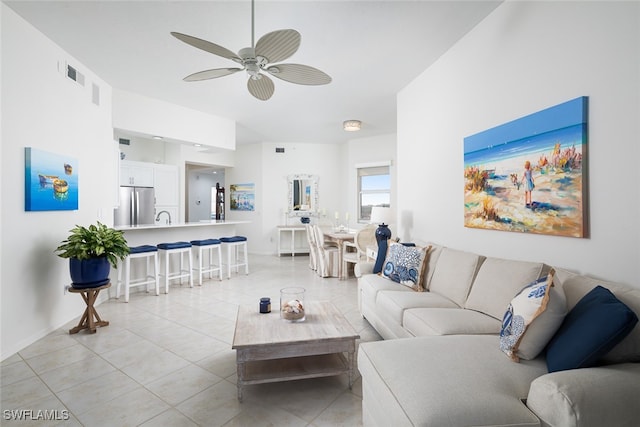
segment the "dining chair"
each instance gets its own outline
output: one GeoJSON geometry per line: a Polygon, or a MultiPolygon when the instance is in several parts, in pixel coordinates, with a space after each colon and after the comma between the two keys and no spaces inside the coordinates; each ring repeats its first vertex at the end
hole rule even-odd
{"type": "Polygon", "coordinates": [[[366,251],[368,246],[376,245],[375,231],[377,227],[376,225],[368,224],[359,230],[356,234],[353,242],[343,242],[343,252],[342,256],[343,262],[342,270],[344,278],[348,278],[348,264],[356,264],[367,259],[366,251]]]}
{"type": "Polygon", "coordinates": [[[313,270],[313,271],[317,271],[318,267],[318,262],[317,258],[318,256],[317,252],[318,252],[316,245],[315,232],[312,225],[308,224],[305,224],[306,230],[307,239],[309,246],[309,268],[313,270]]]}
{"type": "Polygon", "coordinates": [[[314,224],[313,227],[316,240],[316,244],[318,259],[317,272],[320,277],[338,277],[338,261],[339,255],[337,246],[329,245],[325,243],[325,238],[324,233],[320,227],[314,224]]]}

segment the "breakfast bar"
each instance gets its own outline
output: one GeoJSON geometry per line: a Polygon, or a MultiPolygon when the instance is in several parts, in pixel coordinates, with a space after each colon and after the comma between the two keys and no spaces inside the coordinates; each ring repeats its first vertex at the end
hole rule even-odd
{"type": "Polygon", "coordinates": [[[163,242],[188,241],[211,238],[217,238],[225,236],[233,236],[237,234],[236,226],[240,224],[249,224],[249,221],[229,221],[212,220],[204,221],[155,225],[155,224],[131,226],[116,226],[115,229],[123,231],[129,246],[154,245],[163,242]]]}
{"type": "MultiPolygon", "coordinates": [[[[195,240],[218,239],[222,237],[233,237],[240,233],[236,226],[243,224],[249,224],[250,221],[208,220],[195,222],[164,224],[154,225],[154,224],[131,226],[116,226],[115,228],[123,232],[129,246],[134,247],[146,245],[156,246],[161,243],[189,242],[195,240]]],[[[159,259],[159,271],[164,271],[166,276],[171,280],[169,271],[185,273],[182,275],[190,278],[192,284],[192,269],[185,269],[182,264],[182,256],[170,261],[169,267],[164,260],[159,259]]],[[[143,277],[147,275],[142,265],[131,266],[131,277],[143,277]]],[[[231,268],[235,265],[236,259],[228,258],[226,268],[231,268]]],[[[119,279],[122,273],[118,268],[119,279]]]]}

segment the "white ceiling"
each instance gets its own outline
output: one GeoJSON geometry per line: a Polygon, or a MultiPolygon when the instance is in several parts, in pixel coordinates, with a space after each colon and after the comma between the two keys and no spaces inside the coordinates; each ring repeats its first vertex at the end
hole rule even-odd
{"type": "Polygon", "coordinates": [[[501,3],[501,1],[327,1],[279,1],[257,0],[255,6],[255,39],[272,30],[294,28],[302,34],[301,48],[287,62],[310,65],[328,73],[334,80],[327,86],[302,86],[275,79],[275,93],[269,101],[259,101],[249,94],[246,87],[247,74],[242,72],[212,80],[188,83],[181,80],[187,75],[205,69],[237,66],[234,62],[186,45],[168,33],[177,31],[208,40],[236,52],[251,44],[251,0],[201,1],[56,1],[2,1],[112,86],[235,120],[239,144],[257,142],[336,143],[350,139],[396,132],[396,94],[429,66],[501,3]],[[360,119],[364,128],[358,134],[343,132],[341,125],[345,119],[360,119]]]}

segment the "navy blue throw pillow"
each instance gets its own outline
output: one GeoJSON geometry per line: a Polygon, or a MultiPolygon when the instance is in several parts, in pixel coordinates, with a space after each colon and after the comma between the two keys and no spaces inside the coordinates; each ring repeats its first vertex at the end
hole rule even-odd
{"type": "Polygon", "coordinates": [[[578,302],[565,318],[561,326],[547,346],[547,365],[549,372],[551,372],[595,366],[600,358],[606,354],[629,334],[638,321],[637,315],[623,303],[616,298],[609,290],[601,286],[596,286],[578,302]]]}

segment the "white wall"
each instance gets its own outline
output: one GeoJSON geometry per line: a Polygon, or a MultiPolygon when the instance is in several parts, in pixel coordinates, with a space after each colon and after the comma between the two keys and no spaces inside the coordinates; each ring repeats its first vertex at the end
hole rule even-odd
{"type": "Polygon", "coordinates": [[[113,127],[119,129],[147,134],[175,140],[196,143],[219,148],[231,150],[235,149],[235,121],[215,116],[160,100],[121,90],[113,90],[113,127]]]}
{"type": "MultiPolygon", "coordinates": [[[[287,206],[288,188],[287,176],[293,174],[310,174],[318,176],[319,208],[326,209],[327,215],[336,211],[345,212],[347,208],[345,187],[347,160],[345,147],[333,144],[264,143],[239,146],[236,153],[236,166],[232,169],[228,169],[225,175],[226,189],[228,194],[230,184],[256,183],[256,208],[254,212],[227,211],[228,218],[235,220],[248,220],[252,223],[245,226],[239,225],[237,230],[245,232],[249,240],[249,251],[253,253],[274,254],[277,248],[277,237],[276,226],[285,224],[283,210],[287,206]],[[285,153],[275,153],[275,147],[285,147],[285,153]]],[[[288,224],[300,224],[299,218],[288,218],[288,224]]]]}
{"type": "Polygon", "coordinates": [[[116,178],[116,150],[111,123],[111,88],[81,64],[38,32],[2,3],[1,30],[2,69],[1,100],[2,105],[1,184],[2,201],[0,211],[2,267],[0,272],[1,340],[1,354],[2,360],[83,312],[84,304],[78,295],[64,294],[64,286],[69,284],[68,261],[55,256],[54,250],[75,224],[88,224],[99,220],[111,225],[116,178]],[[79,174],[79,210],[72,211],[24,212],[24,150],[26,146],[78,158],[78,167],[73,169],[79,174]],[[66,60],[85,75],[85,87],[81,86],[66,77],[64,66],[66,60]],[[91,83],[100,85],[101,106],[92,104],[91,83]]]}
{"type": "MultiPolygon", "coordinates": [[[[363,138],[351,140],[348,144],[348,168],[346,178],[348,184],[346,198],[347,196],[347,206],[351,218],[357,218],[358,193],[357,192],[357,168],[362,165],[386,162],[390,162],[391,190],[391,207],[397,207],[397,172],[396,163],[397,139],[395,134],[389,134],[375,137],[363,138]]],[[[351,228],[360,228],[365,224],[358,224],[352,221],[350,225],[351,228]]],[[[392,227],[392,231],[395,235],[396,230],[392,227]]],[[[390,225],[395,227],[395,223],[390,225]]]]}
{"type": "Polygon", "coordinates": [[[431,240],[445,245],[488,255],[540,261],[587,274],[640,287],[640,222],[638,148],[640,126],[640,2],[507,2],[502,5],[398,95],[398,202],[402,224],[401,237],[406,240],[431,240]],[[588,187],[590,237],[582,239],[471,229],[463,227],[463,138],[476,133],[579,96],[589,96],[588,187]]]}

